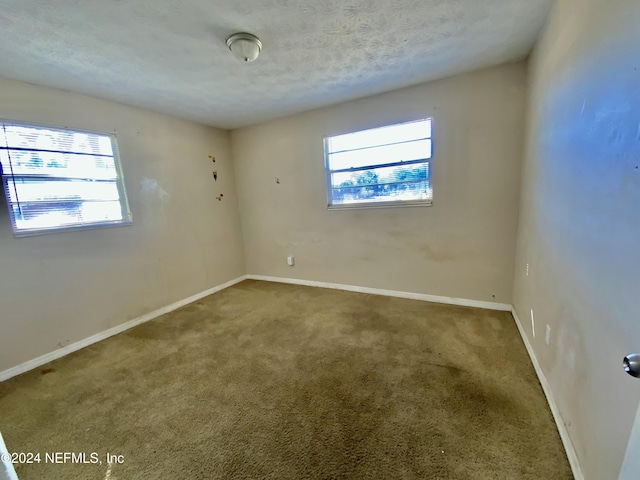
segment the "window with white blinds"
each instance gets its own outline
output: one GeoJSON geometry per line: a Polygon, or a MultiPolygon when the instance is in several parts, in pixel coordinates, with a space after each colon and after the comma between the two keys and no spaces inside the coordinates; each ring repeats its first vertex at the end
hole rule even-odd
{"type": "Polygon", "coordinates": [[[328,208],[341,208],[412,205],[431,205],[433,197],[431,182],[430,160],[432,156],[432,118],[425,119],[324,138],[328,208]]]}
{"type": "Polygon", "coordinates": [[[119,162],[115,135],[80,131],[10,122],[2,122],[0,130],[0,164],[2,171],[2,180],[14,233],[17,237],[63,230],[131,224],[132,220],[125,191],[121,168],[119,162]]]}

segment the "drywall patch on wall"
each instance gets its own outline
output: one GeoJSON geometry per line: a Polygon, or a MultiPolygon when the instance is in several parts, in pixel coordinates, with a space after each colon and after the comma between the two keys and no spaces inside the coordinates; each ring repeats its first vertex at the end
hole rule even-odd
{"type": "Polygon", "coordinates": [[[160,221],[165,221],[166,217],[165,212],[169,205],[172,197],[161,187],[156,179],[150,178],[143,178],[140,182],[139,197],[142,205],[148,215],[142,217],[139,221],[146,222],[150,222],[154,223],[160,221]]]}
{"type": "Polygon", "coordinates": [[[297,247],[306,245],[319,243],[322,241],[319,234],[313,231],[293,231],[291,235],[291,240],[284,242],[279,242],[279,245],[297,247]]]}
{"type": "Polygon", "coordinates": [[[158,205],[162,207],[166,206],[170,200],[170,196],[158,183],[157,179],[147,178],[143,178],[140,182],[140,195],[145,200],[152,205],[158,205]]]}

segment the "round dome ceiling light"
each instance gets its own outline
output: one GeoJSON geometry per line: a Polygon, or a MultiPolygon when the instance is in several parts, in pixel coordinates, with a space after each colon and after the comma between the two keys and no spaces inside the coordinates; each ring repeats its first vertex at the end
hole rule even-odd
{"type": "Polygon", "coordinates": [[[237,59],[243,62],[253,62],[260,54],[262,47],[262,43],[259,38],[254,35],[243,32],[233,34],[226,39],[226,43],[229,49],[237,59]]]}

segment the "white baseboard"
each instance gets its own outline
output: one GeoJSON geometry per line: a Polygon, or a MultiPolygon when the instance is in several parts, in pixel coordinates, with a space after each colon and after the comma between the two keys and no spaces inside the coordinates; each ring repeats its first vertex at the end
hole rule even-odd
{"type": "Polygon", "coordinates": [[[549,384],[542,370],[532,347],[515,310],[512,305],[499,303],[390,290],[297,279],[256,275],[245,275],[164,307],[59,349],[1,372],[0,373],[0,382],[31,370],[76,351],[170,312],[188,304],[227,288],[247,279],[335,289],[363,293],[395,297],[455,305],[511,312],[526,348],[546,397],[561,438],[571,467],[576,480],[584,480],[584,476],[580,467],[576,453],[555,401],[549,384]]]}
{"type": "Polygon", "coordinates": [[[555,401],[550,385],[539,363],[518,316],[514,307],[511,311],[532,363],[546,397],[566,452],[575,480],[584,480],[584,476],[580,466],[576,452],[568,432],[555,401]]]}
{"type": "Polygon", "coordinates": [[[325,288],[342,290],[370,294],[395,297],[439,303],[480,308],[493,310],[506,311],[512,311],[512,305],[506,304],[450,297],[438,296],[433,295],[398,291],[356,286],[341,284],[287,278],[256,275],[247,275],[248,279],[292,284],[325,288]]]}
{"type": "Polygon", "coordinates": [[[115,335],[165,314],[236,284],[247,279],[245,275],[202,292],[146,314],[79,341],[73,343],[66,346],[16,366],[0,372],[0,382],[34,369],[47,363],[115,335]]]}

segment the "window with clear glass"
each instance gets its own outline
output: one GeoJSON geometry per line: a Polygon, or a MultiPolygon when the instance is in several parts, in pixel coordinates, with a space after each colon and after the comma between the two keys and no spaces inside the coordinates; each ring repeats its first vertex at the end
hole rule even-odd
{"type": "Polygon", "coordinates": [[[127,200],[121,168],[119,162],[115,135],[33,125],[4,121],[0,129],[0,162],[3,184],[14,234],[20,236],[47,233],[63,230],[131,224],[132,219],[127,200]]]}
{"type": "Polygon", "coordinates": [[[433,197],[431,182],[430,160],[432,156],[432,118],[419,120],[328,137],[324,139],[328,208],[341,208],[416,205],[431,205],[433,197]]]}

